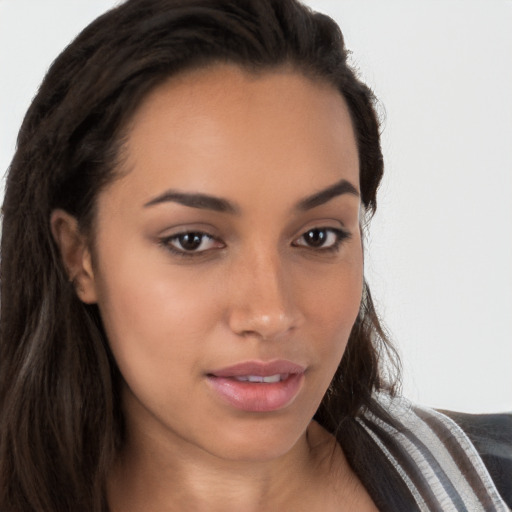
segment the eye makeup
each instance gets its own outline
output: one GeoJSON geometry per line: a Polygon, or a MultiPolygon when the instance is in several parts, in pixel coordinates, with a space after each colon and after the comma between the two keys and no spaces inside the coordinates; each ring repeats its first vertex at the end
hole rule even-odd
{"type": "MultiPolygon", "coordinates": [[[[207,253],[217,250],[223,249],[227,246],[223,241],[206,232],[198,230],[187,230],[172,235],[160,238],[159,243],[164,249],[168,250],[171,254],[183,257],[203,257],[207,253]]],[[[299,237],[292,242],[291,246],[298,248],[325,253],[338,251],[343,242],[351,237],[350,233],[344,230],[338,228],[318,226],[310,228],[299,237]]]]}

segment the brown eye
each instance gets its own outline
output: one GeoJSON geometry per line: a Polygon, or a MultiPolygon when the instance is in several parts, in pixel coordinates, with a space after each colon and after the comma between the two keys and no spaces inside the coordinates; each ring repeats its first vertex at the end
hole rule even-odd
{"type": "Polygon", "coordinates": [[[328,233],[327,230],[321,229],[312,229],[303,235],[303,240],[304,238],[305,243],[311,247],[320,247],[324,244],[328,237],[328,233]]]}
{"type": "Polygon", "coordinates": [[[201,245],[203,241],[204,235],[200,233],[187,233],[176,236],[176,241],[183,250],[190,251],[194,251],[198,249],[201,245]]]}
{"type": "Polygon", "coordinates": [[[212,249],[225,247],[224,245],[209,234],[201,232],[185,232],[161,239],[160,243],[166,248],[173,253],[181,255],[196,255],[212,249]]]}
{"type": "Polygon", "coordinates": [[[325,250],[331,249],[336,250],[344,239],[349,238],[349,234],[339,229],[331,228],[313,228],[304,233],[300,238],[295,241],[293,245],[314,249],[325,250]]]}

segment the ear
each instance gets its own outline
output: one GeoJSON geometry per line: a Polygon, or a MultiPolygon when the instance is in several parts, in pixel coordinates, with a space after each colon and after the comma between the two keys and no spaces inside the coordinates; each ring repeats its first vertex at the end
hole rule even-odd
{"type": "Polygon", "coordinates": [[[90,250],[86,238],[80,231],[77,220],[71,215],[63,210],[57,209],[52,212],[50,218],[50,224],[53,237],[60,251],[61,257],[67,273],[69,280],[74,283],[75,289],[78,296],[83,302],[91,304],[97,301],[96,285],[94,275],[90,250]]]}

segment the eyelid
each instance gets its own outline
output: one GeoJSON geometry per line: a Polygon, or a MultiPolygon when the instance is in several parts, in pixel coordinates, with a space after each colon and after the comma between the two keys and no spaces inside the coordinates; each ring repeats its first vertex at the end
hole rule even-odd
{"type": "MultiPolygon", "coordinates": [[[[217,250],[225,248],[226,244],[219,236],[212,234],[210,230],[204,229],[204,227],[188,226],[182,226],[178,231],[157,237],[158,245],[174,255],[182,257],[203,257],[217,250]],[[186,235],[195,235],[199,236],[203,239],[197,247],[188,249],[180,245],[179,238],[186,235]],[[205,239],[209,240],[211,246],[205,248],[201,248],[205,239]]],[[[299,236],[294,237],[291,246],[319,253],[336,252],[344,241],[351,238],[351,234],[345,228],[326,225],[318,223],[302,229],[299,236]],[[327,233],[326,239],[317,246],[303,242],[305,236],[312,231],[322,231],[327,233]]]]}
{"type": "Polygon", "coordinates": [[[351,233],[344,229],[337,227],[317,225],[304,230],[300,236],[294,239],[292,245],[313,251],[322,252],[337,251],[342,243],[346,240],[351,238],[351,233]],[[335,240],[330,245],[326,246],[323,245],[318,247],[313,246],[306,243],[298,243],[304,236],[313,231],[325,231],[335,236],[335,240]]]}
{"type": "Polygon", "coordinates": [[[159,238],[159,244],[166,250],[175,255],[186,257],[200,257],[216,249],[221,249],[225,247],[225,244],[217,237],[203,230],[191,228],[187,229],[183,229],[178,232],[163,236],[159,238]],[[176,247],[172,242],[186,235],[198,235],[208,239],[213,243],[219,244],[217,246],[200,250],[187,250],[183,248],[176,247]]]}

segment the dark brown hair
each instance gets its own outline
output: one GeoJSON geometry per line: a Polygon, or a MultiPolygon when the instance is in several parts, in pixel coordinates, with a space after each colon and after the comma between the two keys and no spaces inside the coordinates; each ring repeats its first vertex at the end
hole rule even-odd
{"type": "MultiPolygon", "coordinates": [[[[350,68],[341,31],[329,17],[313,12],[294,0],[130,0],[93,21],[53,63],[28,111],[19,134],[17,150],[9,170],[4,201],[1,273],[0,387],[0,509],[7,511],[106,511],[105,478],[122,442],[123,420],[118,393],[120,376],[110,353],[97,306],[81,303],[68,279],[50,231],[49,218],[53,209],[62,208],[76,217],[83,232],[92,232],[96,198],[104,186],[115,178],[124,127],[145,95],[172,74],[218,62],[231,62],[257,73],[286,65],[306,75],[334,85],[346,100],[355,130],[359,154],[361,196],[368,218],[376,211],[376,192],[384,170],[374,96],[350,68]]],[[[352,422],[364,408],[376,411],[372,392],[391,388],[382,377],[382,356],[392,351],[381,328],[366,284],[360,311],[352,331],[344,357],[315,418],[337,436],[342,446],[357,447],[358,438],[352,422]]]]}

